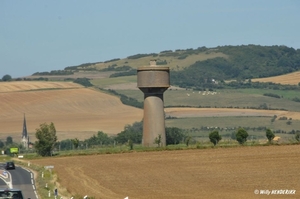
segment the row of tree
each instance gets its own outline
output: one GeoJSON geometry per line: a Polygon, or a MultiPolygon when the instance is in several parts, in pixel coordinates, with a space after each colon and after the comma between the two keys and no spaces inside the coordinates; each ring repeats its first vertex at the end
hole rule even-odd
{"type": "MultiPolygon", "coordinates": [[[[36,135],[37,141],[35,142],[34,147],[37,153],[42,156],[51,156],[54,150],[67,150],[91,148],[98,147],[104,145],[128,144],[132,150],[134,144],[141,144],[142,142],[143,122],[136,122],[131,125],[126,125],[123,131],[119,133],[115,136],[109,136],[101,131],[89,138],[81,141],[76,138],[72,139],[63,140],[59,142],[57,140],[56,131],[55,127],[53,123],[48,124],[44,123],[40,125],[40,128],[36,130],[36,135]]],[[[166,127],[166,145],[175,145],[180,143],[184,143],[188,146],[194,140],[182,129],[175,127],[166,127]]],[[[231,137],[236,140],[241,145],[245,143],[249,135],[244,128],[239,128],[235,133],[234,131],[231,137]]],[[[209,137],[210,141],[216,146],[222,138],[218,130],[214,130],[209,133],[209,137]]],[[[266,129],[266,136],[269,142],[271,142],[275,136],[274,132],[270,129],[266,129]]],[[[300,133],[295,134],[295,139],[300,142],[300,133]]],[[[155,141],[155,144],[158,144],[159,147],[161,140],[158,136],[155,141]]]]}
{"type": "MultiPolygon", "coordinates": [[[[249,135],[245,129],[241,128],[240,127],[237,131],[232,137],[236,139],[239,143],[240,144],[244,144],[246,142],[249,135]]],[[[222,138],[222,136],[220,135],[218,130],[213,130],[209,135],[210,142],[211,142],[215,145],[219,144],[218,143],[222,138]]],[[[270,142],[274,139],[275,135],[273,131],[269,129],[266,129],[266,136],[269,142],[270,142]]]]}

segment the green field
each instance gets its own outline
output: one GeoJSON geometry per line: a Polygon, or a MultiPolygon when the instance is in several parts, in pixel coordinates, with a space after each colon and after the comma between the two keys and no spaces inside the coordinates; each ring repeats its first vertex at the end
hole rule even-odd
{"type": "Polygon", "coordinates": [[[103,88],[107,86],[119,84],[130,83],[136,83],[137,81],[137,77],[135,76],[123,76],[125,77],[108,78],[94,79],[90,81],[93,85],[103,88]]]}
{"type": "MultiPolygon", "coordinates": [[[[227,107],[248,108],[255,107],[253,108],[258,108],[265,105],[270,109],[280,109],[292,111],[300,111],[300,103],[289,100],[290,97],[300,96],[300,92],[294,91],[279,91],[276,93],[272,91],[261,89],[225,89],[223,90],[217,90],[215,94],[207,94],[203,95],[203,90],[200,94],[199,91],[179,90],[167,90],[164,95],[164,99],[165,107],[176,106],[208,107],[212,107],[223,108],[227,107]],[[279,99],[271,97],[263,96],[264,93],[271,93],[279,94],[284,97],[279,99]]],[[[138,90],[117,90],[117,92],[136,99],[142,102],[143,100],[143,93],[138,90]]]]}
{"type": "Polygon", "coordinates": [[[167,119],[166,122],[166,127],[176,127],[189,130],[191,132],[195,131],[201,133],[198,135],[202,135],[201,132],[204,133],[209,132],[217,127],[220,129],[224,129],[223,133],[230,133],[239,127],[249,128],[253,128],[264,127],[269,128],[273,130],[282,130],[288,132],[295,130],[300,129],[300,120],[292,120],[292,123],[290,125],[286,124],[287,120],[277,120],[271,123],[271,117],[195,117],[193,118],[189,118],[167,119]],[[204,128],[204,127],[208,130],[200,130],[204,128]]]}

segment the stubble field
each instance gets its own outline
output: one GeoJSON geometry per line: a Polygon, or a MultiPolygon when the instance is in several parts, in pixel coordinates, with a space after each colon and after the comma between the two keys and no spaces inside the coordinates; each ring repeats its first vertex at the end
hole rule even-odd
{"type": "Polygon", "coordinates": [[[300,73],[299,71],[297,72],[291,73],[284,75],[277,76],[265,78],[252,79],[251,81],[256,82],[271,82],[275,83],[280,84],[298,85],[300,82],[300,73]]]}
{"type": "Polygon", "coordinates": [[[141,121],[142,117],[142,110],[132,107],[123,105],[118,98],[95,90],[83,87],[77,84],[60,82],[61,83],[51,82],[11,82],[7,84],[0,83],[0,111],[0,135],[0,139],[5,140],[7,136],[12,136],[16,142],[21,139],[24,114],[26,114],[27,128],[31,142],[35,139],[35,131],[40,124],[54,122],[57,132],[58,140],[77,138],[81,140],[89,138],[98,131],[103,131],[109,134],[115,134],[121,132],[126,124],[131,124],[136,121],[141,121]]]}
{"type": "Polygon", "coordinates": [[[50,158],[35,160],[31,162],[42,166],[49,165],[54,165],[54,170],[58,175],[62,186],[67,187],[70,192],[76,194],[92,196],[98,199],[122,199],[127,196],[131,199],[150,199],[154,198],[159,199],[174,198],[183,199],[206,198],[214,199],[225,198],[236,199],[245,198],[249,199],[270,198],[299,198],[300,187],[299,178],[299,172],[300,168],[299,159],[300,154],[299,145],[286,146],[245,147],[206,149],[200,149],[177,151],[142,152],[74,157],[50,158]],[[280,189],[296,190],[296,195],[266,195],[254,194],[255,190],[277,190],[280,189]]]}

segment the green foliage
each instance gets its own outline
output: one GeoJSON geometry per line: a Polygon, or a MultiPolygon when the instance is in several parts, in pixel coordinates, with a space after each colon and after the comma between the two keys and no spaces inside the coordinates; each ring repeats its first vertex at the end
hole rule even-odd
{"type": "MultiPolygon", "coordinates": [[[[300,51],[296,51],[295,49],[284,46],[266,46],[250,45],[242,46],[225,46],[214,49],[215,54],[218,52],[226,54],[228,58],[219,57],[202,61],[198,61],[181,71],[171,71],[171,84],[186,88],[217,88],[228,87],[228,86],[237,88],[256,88],[262,84],[265,88],[267,84],[280,89],[281,85],[269,83],[254,83],[250,81],[245,81],[243,80],[255,78],[275,76],[290,73],[300,69],[300,51]],[[224,83],[224,80],[231,80],[233,79],[238,80],[228,83],[224,83]],[[217,80],[218,84],[215,83],[212,79],[217,80]]],[[[189,49],[183,52],[177,52],[175,56],[173,51],[171,56],[182,57],[187,54],[195,54],[198,50],[189,49]]],[[[296,86],[290,86],[294,89],[300,89],[296,86]]],[[[210,49],[205,49],[207,53],[210,53],[210,49]]]]}
{"type": "Polygon", "coordinates": [[[112,62],[120,60],[120,58],[116,58],[114,59],[108,60],[103,63],[106,63],[112,62]]]}
{"type": "Polygon", "coordinates": [[[292,99],[292,101],[299,102],[300,102],[300,98],[298,97],[296,97],[292,99]]]}
{"type": "Polygon", "coordinates": [[[72,82],[80,84],[86,87],[92,87],[93,86],[90,82],[88,78],[78,78],[72,82]]]}
{"type": "Polygon", "coordinates": [[[281,98],[279,95],[271,93],[266,93],[262,95],[276,98],[281,98]]]}
{"type": "Polygon", "coordinates": [[[143,123],[141,122],[136,122],[131,125],[127,125],[123,128],[125,129],[116,135],[115,140],[119,143],[123,144],[128,142],[130,139],[133,143],[140,144],[142,141],[143,127],[143,123]]]}
{"type": "Polygon", "coordinates": [[[46,76],[57,75],[70,75],[74,74],[74,72],[66,70],[52,70],[54,71],[46,72],[37,72],[32,74],[32,76],[44,76],[48,75],[46,76]]]}
{"type": "Polygon", "coordinates": [[[156,65],[167,65],[167,61],[165,60],[157,60],[156,63],[156,65]]]}
{"type": "Polygon", "coordinates": [[[300,132],[299,132],[295,134],[295,138],[299,143],[300,141],[300,132]]]}
{"type": "Polygon", "coordinates": [[[275,133],[274,135],[273,131],[270,130],[272,129],[267,129],[266,132],[266,136],[269,142],[271,142],[275,136],[275,133]]]}
{"type": "Polygon", "coordinates": [[[101,131],[98,131],[97,135],[98,136],[94,135],[90,138],[85,140],[84,143],[88,144],[88,146],[92,146],[105,145],[112,144],[114,141],[112,137],[110,137],[105,133],[101,131]]]}
{"type": "Polygon", "coordinates": [[[40,124],[40,128],[36,129],[36,131],[35,135],[37,139],[37,140],[35,143],[35,148],[38,154],[42,156],[48,156],[52,155],[52,152],[54,148],[57,141],[56,130],[54,125],[52,122],[48,125],[47,123],[40,124]]]}
{"type": "Polygon", "coordinates": [[[162,142],[161,134],[159,134],[158,137],[155,138],[154,143],[155,144],[159,145],[157,146],[160,147],[161,145],[161,140],[162,142]]]}
{"type": "Polygon", "coordinates": [[[11,81],[12,79],[13,78],[9,75],[7,74],[2,77],[2,81],[11,81]]]}
{"type": "Polygon", "coordinates": [[[139,108],[143,108],[143,102],[140,102],[138,101],[134,98],[129,97],[123,94],[121,94],[117,92],[114,90],[109,89],[108,92],[109,92],[115,95],[120,96],[120,99],[123,104],[139,108]]]}
{"type": "Polygon", "coordinates": [[[186,136],[184,135],[186,134],[184,134],[182,129],[175,127],[168,127],[164,130],[166,130],[166,145],[177,144],[179,144],[182,140],[183,142],[186,136]]]}
{"type": "Polygon", "coordinates": [[[117,64],[115,64],[108,66],[108,67],[101,70],[102,71],[127,71],[132,70],[132,67],[128,66],[129,65],[124,65],[120,67],[117,67],[117,64]]]}
{"type": "Polygon", "coordinates": [[[156,53],[152,53],[150,54],[138,54],[126,57],[128,58],[126,59],[137,59],[150,56],[153,56],[154,57],[158,55],[156,53]]]}
{"type": "Polygon", "coordinates": [[[79,141],[76,137],[75,139],[71,139],[73,145],[75,149],[77,149],[79,145],[79,141]]]}
{"type": "Polygon", "coordinates": [[[133,141],[132,140],[128,140],[129,149],[132,150],[133,150],[133,141]]]}
{"type": "Polygon", "coordinates": [[[186,146],[188,147],[191,141],[192,137],[190,136],[186,136],[185,141],[186,146]]]}
{"type": "Polygon", "coordinates": [[[131,69],[131,70],[123,72],[120,72],[112,74],[109,76],[110,78],[124,76],[129,76],[136,75],[137,74],[137,70],[135,69],[131,69]]]}
{"type": "Polygon", "coordinates": [[[10,136],[9,135],[6,139],[6,145],[10,145],[13,144],[13,138],[10,136]]]}
{"type": "Polygon", "coordinates": [[[246,130],[242,128],[239,128],[236,134],[236,139],[239,143],[240,144],[244,144],[247,140],[248,136],[249,136],[246,130]]]}
{"type": "Polygon", "coordinates": [[[219,135],[219,131],[215,130],[213,131],[209,134],[210,143],[211,142],[215,145],[223,138],[219,135]]]}

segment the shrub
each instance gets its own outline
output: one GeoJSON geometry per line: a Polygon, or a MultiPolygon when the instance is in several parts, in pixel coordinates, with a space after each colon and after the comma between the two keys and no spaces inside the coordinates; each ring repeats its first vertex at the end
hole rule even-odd
{"type": "Polygon", "coordinates": [[[266,132],[266,136],[269,142],[271,142],[275,136],[273,132],[269,129],[267,129],[266,132]]]}
{"type": "Polygon", "coordinates": [[[246,130],[242,128],[239,128],[236,134],[236,140],[240,143],[238,144],[243,144],[247,141],[247,137],[249,136],[246,130]]]}
{"type": "Polygon", "coordinates": [[[218,134],[220,133],[216,130],[215,130],[213,131],[209,134],[210,143],[211,142],[215,145],[223,138],[218,134]]]}

